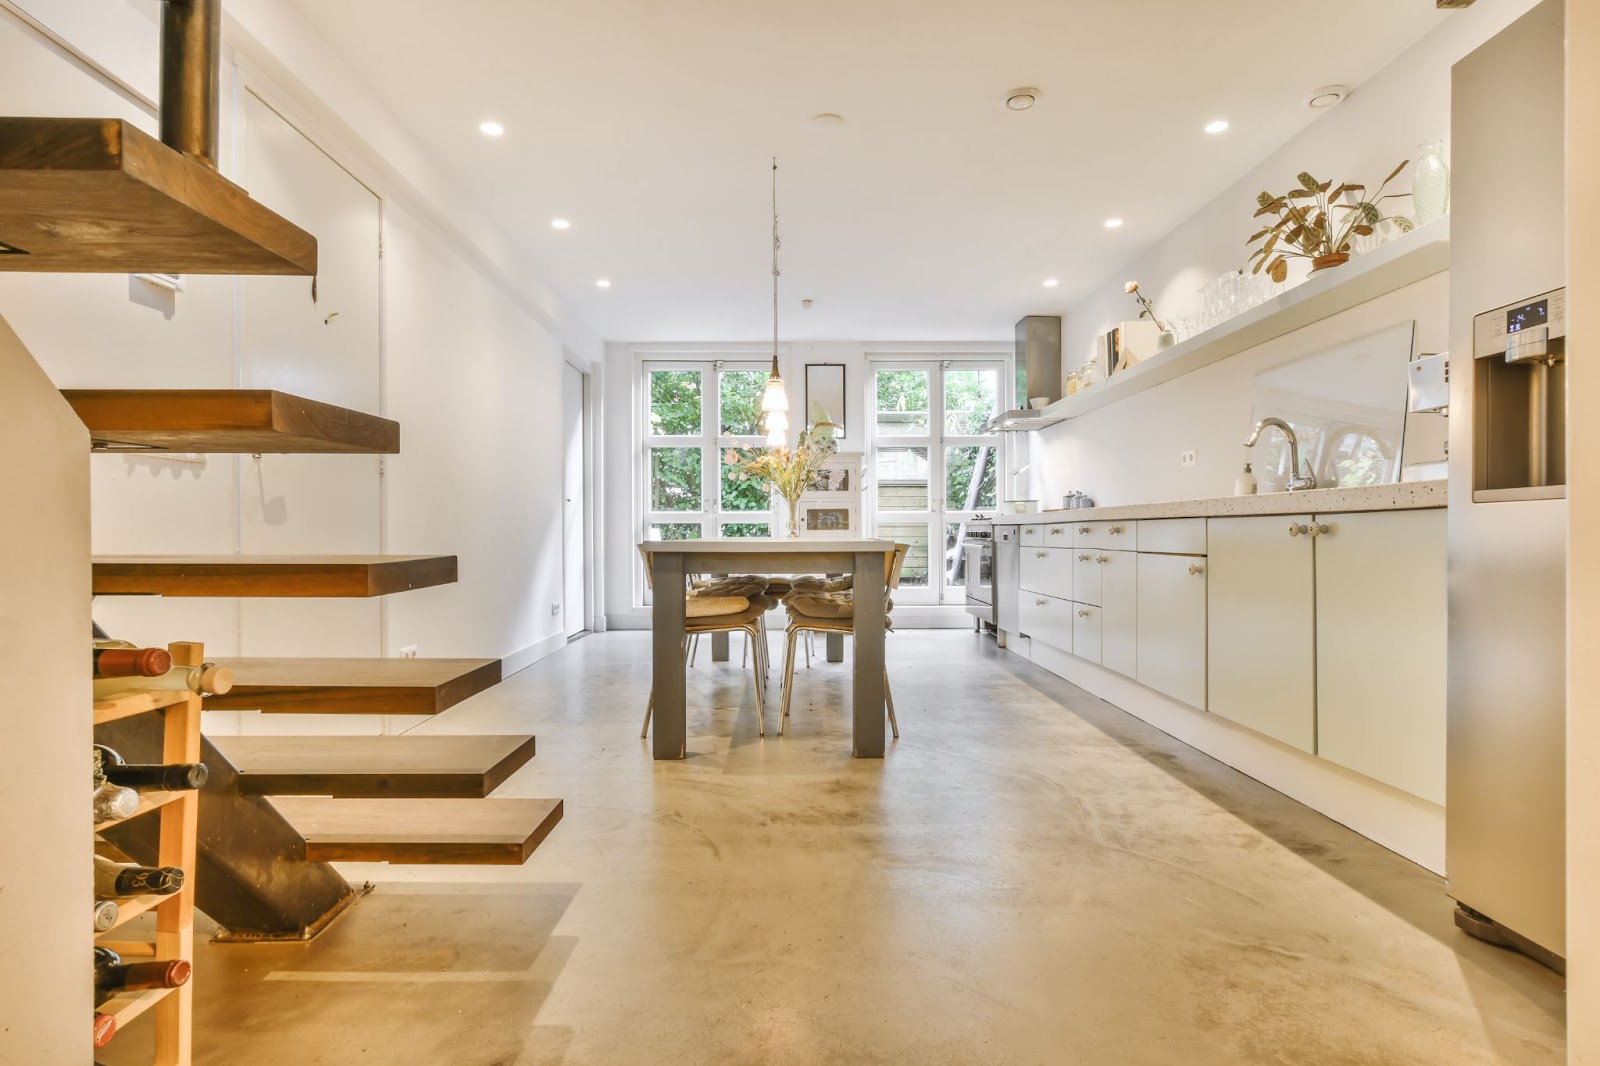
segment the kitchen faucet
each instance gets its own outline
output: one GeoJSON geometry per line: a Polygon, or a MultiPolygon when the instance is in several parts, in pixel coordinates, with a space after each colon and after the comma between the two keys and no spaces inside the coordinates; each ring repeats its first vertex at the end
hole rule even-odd
{"type": "Polygon", "coordinates": [[[1286,488],[1291,492],[1317,488],[1317,479],[1309,469],[1309,463],[1303,475],[1301,473],[1301,461],[1299,457],[1297,437],[1289,424],[1277,417],[1266,417],[1257,422],[1245,443],[1246,448],[1256,444],[1264,428],[1271,426],[1279,429],[1287,440],[1290,449],[1291,469],[1286,488]]]}

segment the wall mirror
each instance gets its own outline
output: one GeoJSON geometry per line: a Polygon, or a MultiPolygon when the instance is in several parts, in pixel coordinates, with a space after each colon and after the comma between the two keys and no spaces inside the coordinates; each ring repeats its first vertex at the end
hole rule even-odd
{"type": "MultiPolygon", "coordinates": [[[[1294,427],[1303,468],[1308,464],[1320,487],[1352,487],[1399,482],[1406,441],[1408,372],[1414,344],[1414,322],[1407,321],[1384,330],[1258,373],[1254,383],[1254,420],[1274,415],[1294,427]]],[[[1283,434],[1268,430],[1254,450],[1253,464],[1261,492],[1282,491],[1290,474],[1290,452],[1283,434]]]]}
{"type": "Polygon", "coordinates": [[[846,438],[848,425],[846,405],[845,366],[840,364],[807,364],[805,368],[805,424],[809,426],[818,416],[818,409],[825,413],[828,419],[841,427],[835,434],[840,441],[846,438]]]}

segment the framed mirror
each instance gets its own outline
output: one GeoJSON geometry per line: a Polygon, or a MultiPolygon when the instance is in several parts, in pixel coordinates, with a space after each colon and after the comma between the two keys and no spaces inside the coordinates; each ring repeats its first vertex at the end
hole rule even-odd
{"type": "Polygon", "coordinates": [[[841,427],[836,433],[837,439],[842,440],[846,438],[848,425],[846,405],[846,367],[841,364],[806,364],[805,369],[805,409],[804,424],[811,425],[819,416],[819,409],[828,419],[841,427]]]}

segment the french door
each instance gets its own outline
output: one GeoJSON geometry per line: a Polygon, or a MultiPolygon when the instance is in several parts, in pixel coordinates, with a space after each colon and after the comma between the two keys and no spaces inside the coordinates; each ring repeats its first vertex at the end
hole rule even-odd
{"type": "Polygon", "coordinates": [[[889,360],[869,362],[874,408],[870,510],[877,535],[911,545],[895,600],[909,604],[959,604],[965,601],[965,523],[981,512],[992,514],[998,506],[999,437],[982,429],[1001,409],[1005,360],[889,360]]]}
{"type": "Polygon", "coordinates": [[[679,540],[712,537],[770,536],[774,519],[769,492],[752,482],[734,480],[722,456],[727,449],[764,449],[765,439],[760,426],[760,401],[768,372],[760,361],[697,361],[648,361],[642,364],[642,438],[641,473],[643,532],[645,540],[679,540]]]}

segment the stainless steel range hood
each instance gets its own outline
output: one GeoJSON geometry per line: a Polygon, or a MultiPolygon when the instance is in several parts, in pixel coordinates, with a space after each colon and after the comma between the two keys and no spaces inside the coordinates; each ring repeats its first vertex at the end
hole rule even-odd
{"type": "Polygon", "coordinates": [[[1005,412],[990,421],[985,427],[986,431],[1020,431],[1035,428],[1028,423],[1042,420],[1042,413],[1027,407],[1028,400],[1033,397],[1044,397],[1053,402],[1061,397],[1061,367],[1062,321],[1060,316],[1031,315],[1018,320],[1015,329],[1015,400],[1020,407],[1005,412]]]}

